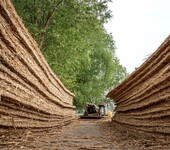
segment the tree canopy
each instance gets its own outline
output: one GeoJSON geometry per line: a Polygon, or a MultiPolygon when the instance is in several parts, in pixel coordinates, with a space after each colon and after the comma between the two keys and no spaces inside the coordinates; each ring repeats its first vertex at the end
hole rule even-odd
{"type": "Polygon", "coordinates": [[[87,102],[92,102],[97,103],[105,99],[105,92],[112,87],[116,85],[127,75],[126,70],[120,63],[115,53],[115,43],[111,34],[107,33],[103,25],[112,17],[111,12],[108,8],[108,4],[111,0],[36,0],[12,0],[15,7],[29,31],[36,40],[42,52],[46,58],[50,66],[54,72],[60,79],[68,89],[76,95],[74,103],[79,110],[81,110],[87,102]]]}

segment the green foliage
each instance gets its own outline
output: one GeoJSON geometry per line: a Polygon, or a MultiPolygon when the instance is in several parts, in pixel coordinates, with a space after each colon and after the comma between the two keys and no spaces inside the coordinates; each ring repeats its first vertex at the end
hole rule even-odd
{"type": "Polygon", "coordinates": [[[121,66],[118,59],[115,54],[115,47],[112,35],[107,33],[104,28],[104,24],[111,17],[111,13],[108,9],[107,5],[110,0],[40,0],[12,0],[15,7],[27,27],[37,41],[52,70],[54,71],[68,89],[76,95],[74,103],[80,111],[88,101],[97,103],[105,99],[105,95],[108,90],[109,89],[119,83],[127,74],[125,68],[121,66]]]}

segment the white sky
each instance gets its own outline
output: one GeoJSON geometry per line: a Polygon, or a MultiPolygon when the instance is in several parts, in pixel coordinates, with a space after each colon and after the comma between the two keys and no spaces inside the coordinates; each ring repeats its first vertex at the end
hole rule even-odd
{"type": "Polygon", "coordinates": [[[120,60],[120,62],[127,70],[130,74],[136,68],[142,64],[148,55],[152,54],[160,45],[170,33],[170,0],[113,0],[113,3],[110,3],[109,7],[112,11],[113,17],[106,26],[107,31],[112,33],[117,46],[116,53],[120,60]]]}

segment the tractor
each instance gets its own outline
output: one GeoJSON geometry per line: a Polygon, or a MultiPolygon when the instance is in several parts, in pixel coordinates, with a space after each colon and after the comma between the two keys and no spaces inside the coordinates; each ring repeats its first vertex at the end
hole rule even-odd
{"type": "Polygon", "coordinates": [[[105,103],[101,102],[98,106],[98,107],[93,103],[87,103],[87,106],[86,104],[84,115],[80,116],[80,118],[85,119],[100,119],[106,116],[105,107],[105,103]]]}

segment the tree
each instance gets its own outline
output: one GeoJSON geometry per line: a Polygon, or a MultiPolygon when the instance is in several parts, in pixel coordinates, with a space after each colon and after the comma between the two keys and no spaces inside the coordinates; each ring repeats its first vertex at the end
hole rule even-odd
{"type": "Polygon", "coordinates": [[[104,24],[111,17],[111,13],[108,9],[107,2],[108,4],[109,0],[67,0],[59,1],[60,0],[37,1],[39,0],[29,1],[29,5],[22,0],[13,0],[15,6],[28,28],[36,39],[43,53],[52,69],[64,83],[68,89],[75,93],[76,97],[74,102],[78,109],[82,109],[87,101],[98,102],[104,99],[105,92],[111,87],[114,86],[122,80],[126,75],[126,71],[120,64],[115,54],[115,49],[113,37],[105,31],[104,24]],[[47,22],[48,16],[52,11],[52,14],[49,20],[48,25],[44,30],[44,22],[47,22]],[[51,9],[54,5],[56,9],[51,9]],[[43,35],[43,45],[42,42],[42,33],[43,35]]]}

